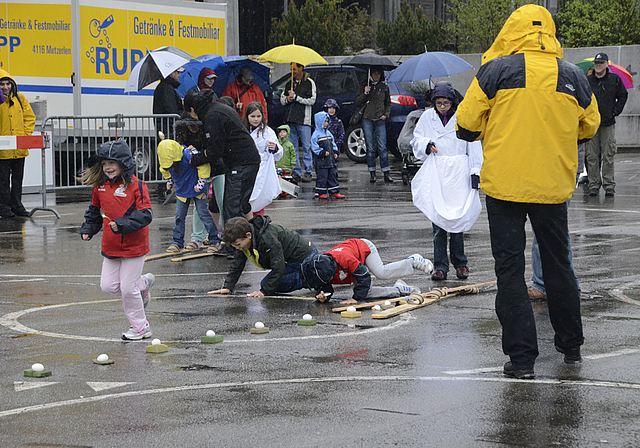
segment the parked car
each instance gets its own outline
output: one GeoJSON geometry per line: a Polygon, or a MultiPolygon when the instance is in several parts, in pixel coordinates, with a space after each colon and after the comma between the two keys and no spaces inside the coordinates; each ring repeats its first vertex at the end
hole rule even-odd
{"type": "MultiPolygon", "coordinates": [[[[349,126],[349,119],[357,108],[355,101],[357,91],[360,84],[366,80],[367,74],[366,70],[347,65],[311,65],[304,68],[316,84],[317,94],[316,102],[313,108],[313,113],[320,111],[327,99],[333,98],[341,105],[338,114],[345,127],[346,136],[341,151],[355,162],[366,162],[366,147],[363,130],[360,126],[353,127],[349,126]]],[[[389,84],[392,104],[390,117],[387,121],[387,149],[393,154],[400,157],[397,147],[397,139],[403,126],[408,113],[418,108],[418,103],[423,98],[403,90],[397,83],[389,84]]],[[[288,90],[287,84],[291,82],[291,75],[286,75],[271,84],[270,88],[265,95],[268,107],[269,125],[275,129],[285,122],[286,112],[286,107],[280,104],[280,96],[284,90],[288,90]]]]}

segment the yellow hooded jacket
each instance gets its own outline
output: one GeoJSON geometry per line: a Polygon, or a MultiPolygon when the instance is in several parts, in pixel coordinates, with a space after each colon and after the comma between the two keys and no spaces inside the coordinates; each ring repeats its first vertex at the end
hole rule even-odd
{"type": "MultiPolygon", "coordinates": [[[[160,165],[159,169],[162,174],[164,179],[168,179],[172,178],[171,172],[169,170],[174,162],[180,162],[183,158],[183,152],[185,147],[181,144],[171,139],[164,139],[158,144],[157,153],[160,165]]],[[[197,167],[198,178],[206,179],[211,176],[211,171],[210,164],[206,163],[197,167]]],[[[186,198],[181,196],[177,196],[182,202],[186,202],[186,198]]],[[[205,192],[195,197],[200,198],[209,192],[205,192]]]]}
{"type": "Polygon", "coordinates": [[[468,141],[483,140],[484,161],[481,172],[481,186],[486,195],[496,199],[514,202],[554,204],[562,203],[570,199],[574,190],[577,167],[577,144],[592,138],[599,127],[600,119],[596,99],[582,70],[578,67],[562,60],[563,51],[555,35],[555,26],[551,14],[543,7],[530,4],[513,11],[491,47],[483,56],[482,65],[457,110],[457,136],[468,141]]]}
{"type": "MultiPolygon", "coordinates": [[[[32,135],[35,125],[36,117],[29,103],[23,94],[17,91],[17,86],[15,82],[5,70],[0,69],[0,78],[10,78],[14,87],[9,95],[5,95],[5,102],[0,104],[0,135],[7,136],[17,136],[32,135]]],[[[29,153],[28,149],[0,149],[0,159],[16,159],[28,157],[29,153]]]]}

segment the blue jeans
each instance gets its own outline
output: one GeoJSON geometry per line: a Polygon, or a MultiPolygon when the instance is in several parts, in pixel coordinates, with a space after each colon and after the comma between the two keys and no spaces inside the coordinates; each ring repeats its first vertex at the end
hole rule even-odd
{"type": "MultiPolygon", "coordinates": [[[[531,257],[533,274],[532,277],[532,286],[546,296],[542,267],[542,263],[540,255],[540,249],[534,232],[531,257]]],[[[571,243],[570,236],[567,229],[567,236],[569,243],[568,248],[572,271],[574,269],[573,265],[571,243]]],[[[579,280],[576,275],[576,282],[578,285],[578,291],[580,291],[579,280]]],[[[567,208],[569,207],[571,200],[567,201],[567,208]]]]}
{"type": "Polygon", "coordinates": [[[381,172],[390,171],[388,152],[387,153],[386,144],[387,137],[386,130],[386,120],[376,120],[362,119],[361,125],[364,133],[367,150],[367,163],[369,171],[376,171],[376,145],[380,159],[381,172]],[[375,136],[375,143],[374,140],[374,134],[375,136]]]}
{"type": "MultiPolygon", "coordinates": [[[[434,252],[434,269],[449,272],[449,259],[447,255],[447,231],[432,223],[433,230],[434,252]]],[[[463,267],[467,266],[467,258],[464,252],[464,233],[449,233],[451,261],[455,268],[463,267]]]]}
{"type": "Polygon", "coordinates": [[[311,148],[311,126],[290,123],[286,123],[290,126],[290,141],[293,145],[296,153],[296,164],[294,172],[300,176],[303,175],[302,174],[299,156],[299,147],[298,140],[300,140],[303,150],[303,160],[305,173],[312,174],[313,164],[313,160],[311,148]]]}
{"type": "MultiPolygon", "coordinates": [[[[307,286],[303,284],[300,266],[304,260],[291,263],[285,262],[285,270],[282,278],[276,292],[281,293],[286,293],[305,288],[307,288],[307,286]]],[[[269,278],[271,271],[261,280],[261,289],[265,285],[269,278]]],[[[318,252],[314,245],[314,247],[312,251],[305,259],[317,254],[318,252]]]]}
{"type": "Polygon", "coordinates": [[[207,196],[206,194],[198,200],[198,198],[187,198],[186,203],[178,199],[177,200],[175,219],[173,230],[173,242],[183,249],[184,245],[185,225],[185,219],[188,212],[190,201],[193,199],[195,209],[201,220],[207,230],[209,236],[208,238],[210,242],[219,242],[218,230],[208,210],[207,203],[207,196]]]}

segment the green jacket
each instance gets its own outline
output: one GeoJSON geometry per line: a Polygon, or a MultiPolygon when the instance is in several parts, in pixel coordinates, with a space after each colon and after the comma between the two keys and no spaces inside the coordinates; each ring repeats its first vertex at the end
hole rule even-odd
{"type": "MultiPolygon", "coordinates": [[[[259,267],[265,269],[272,269],[268,279],[261,291],[264,295],[269,296],[274,295],[279,285],[285,270],[286,263],[302,262],[313,251],[314,245],[296,232],[285,228],[279,225],[271,223],[271,219],[267,216],[258,215],[249,221],[251,227],[252,241],[251,253],[257,252],[258,260],[253,262],[259,267]]],[[[233,291],[238,280],[243,271],[249,255],[241,250],[236,250],[234,259],[231,264],[228,275],[225,279],[223,287],[233,291]]]]}
{"type": "Polygon", "coordinates": [[[283,138],[278,137],[279,142],[283,149],[283,154],[280,160],[275,162],[276,168],[284,169],[292,172],[296,165],[296,154],[294,146],[289,140],[290,132],[290,127],[286,124],[278,127],[277,132],[279,135],[280,130],[287,130],[287,136],[283,138]]]}

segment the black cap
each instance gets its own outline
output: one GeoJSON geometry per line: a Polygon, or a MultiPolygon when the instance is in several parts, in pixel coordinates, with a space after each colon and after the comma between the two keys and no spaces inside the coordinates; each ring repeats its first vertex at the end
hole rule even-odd
{"type": "Polygon", "coordinates": [[[608,55],[605,53],[599,53],[595,56],[594,61],[595,62],[608,62],[609,60],[608,55]]]}

